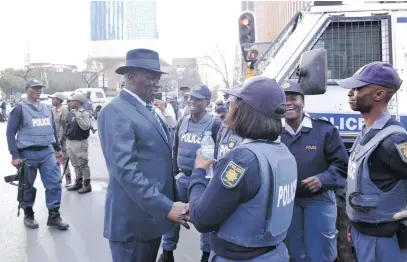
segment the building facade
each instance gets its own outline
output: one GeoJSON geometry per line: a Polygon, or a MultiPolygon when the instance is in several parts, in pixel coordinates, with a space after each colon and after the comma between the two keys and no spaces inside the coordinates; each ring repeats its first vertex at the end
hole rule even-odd
{"type": "Polygon", "coordinates": [[[299,11],[308,6],[311,1],[242,1],[242,11],[249,10],[255,14],[256,24],[256,28],[257,36],[256,42],[266,42],[273,41],[284,28],[293,16],[299,11]]]}
{"type": "Polygon", "coordinates": [[[150,39],[158,38],[156,1],[91,1],[91,41],[127,40],[150,39]]]}

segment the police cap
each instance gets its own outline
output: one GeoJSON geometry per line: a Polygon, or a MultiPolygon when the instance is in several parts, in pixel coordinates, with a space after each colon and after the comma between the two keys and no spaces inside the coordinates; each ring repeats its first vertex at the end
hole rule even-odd
{"type": "Polygon", "coordinates": [[[71,101],[75,101],[84,102],[86,100],[86,96],[80,92],[76,93],[75,93],[67,100],[71,101]]]}
{"type": "Polygon", "coordinates": [[[397,72],[391,64],[383,62],[373,62],[366,65],[361,68],[351,77],[338,81],[337,84],[342,87],[347,89],[351,89],[363,87],[371,84],[392,89],[399,89],[402,83],[402,81],[399,76],[397,72]]]}
{"type": "Polygon", "coordinates": [[[284,91],[286,93],[293,93],[300,94],[304,96],[304,91],[302,87],[298,82],[290,80],[286,81],[285,81],[283,85],[284,91]]]}
{"type": "Polygon", "coordinates": [[[234,96],[243,100],[253,108],[262,114],[266,116],[278,118],[282,118],[284,116],[285,110],[286,97],[283,88],[273,79],[261,76],[255,76],[245,81],[242,87],[238,89],[222,89],[221,91],[232,96],[234,96]]]}
{"type": "Polygon", "coordinates": [[[66,99],[65,95],[59,92],[58,92],[54,93],[55,94],[49,96],[49,98],[57,98],[61,100],[62,101],[64,101],[66,99]]]}

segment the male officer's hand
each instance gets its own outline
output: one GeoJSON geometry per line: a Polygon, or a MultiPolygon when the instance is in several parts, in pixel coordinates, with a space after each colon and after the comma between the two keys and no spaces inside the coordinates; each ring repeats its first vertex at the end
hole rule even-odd
{"type": "Polygon", "coordinates": [[[58,151],[57,154],[57,160],[59,164],[62,164],[64,160],[64,157],[62,151],[58,151]]]}
{"type": "Polygon", "coordinates": [[[184,226],[185,228],[190,229],[190,227],[188,223],[187,224],[187,220],[189,217],[188,213],[189,211],[189,205],[181,202],[174,202],[173,205],[172,209],[170,211],[167,216],[169,219],[175,222],[184,226]]]}
{"type": "Polygon", "coordinates": [[[216,160],[214,159],[207,159],[201,155],[203,154],[201,153],[199,149],[197,152],[196,160],[195,158],[195,163],[194,167],[197,168],[205,169],[205,170],[209,168],[212,164],[216,162],[216,160]]]}
{"type": "Polygon", "coordinates": [[[22,160],[20,159],[14,159],[14,161],[13,159],[11,163],[14,167],[18,168],[19,166],[22,162],[22,160]]]}
{"type": "Polygon", "coordinates": [[[302,185],[313,193],[315,193],[319,191],[322,187],[322,183],[321,182],[317,176],[313,176],[301,181],[302,185]]]}

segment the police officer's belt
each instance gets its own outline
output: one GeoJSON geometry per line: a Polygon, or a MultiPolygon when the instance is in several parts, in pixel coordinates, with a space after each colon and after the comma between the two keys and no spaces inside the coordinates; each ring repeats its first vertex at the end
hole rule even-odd
{"type": "Polygon", "coordinates": [[[45,149],[49,147],[50,146],[32,146],[28,147],[20,149],[20,151],[28,150],[33,151],[40,151],[45,149]]]}

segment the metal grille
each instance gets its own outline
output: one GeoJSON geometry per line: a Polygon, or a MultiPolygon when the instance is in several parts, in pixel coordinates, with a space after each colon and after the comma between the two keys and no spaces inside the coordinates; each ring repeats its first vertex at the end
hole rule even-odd
{"type": "MultiPolygon", "coordinates": [[[[331,21],[315,43],[311,49],[324,48],[327,50],[328,74],[328,81],[332,82],[352,76],[358,69],[364,65],[374,61],[379,61],[390,62],[390,57],[389,44],[390,38],[388,30],[388,19],[381,20],[345,21],[331,21]]],[[[293,69],[290,74],[290,78],[294,79],[298,78],[293,69]]],[[[294,68],[299,68],[298,65],[294,68]]]]}

